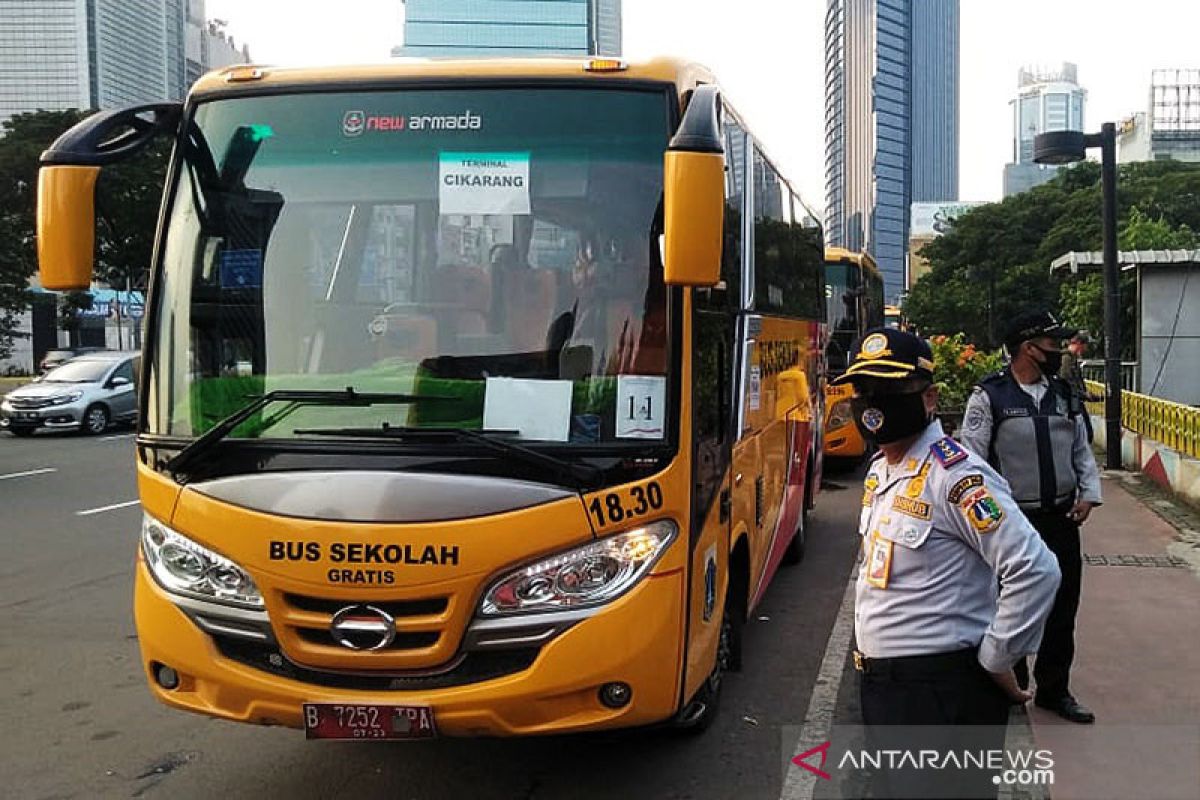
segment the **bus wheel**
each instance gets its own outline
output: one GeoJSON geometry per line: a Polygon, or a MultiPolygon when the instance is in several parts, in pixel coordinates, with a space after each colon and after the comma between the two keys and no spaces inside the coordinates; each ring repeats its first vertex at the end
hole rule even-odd
{"type": "Polygon", "coordinates": [[[727,602],[722,618],[721,629],[717,655],[713,669],[694,696],[676,716],[673,722],[675,728],[689,734],[699,734],[708,729],[718,714],[721,688],[726,673],[733,669],[734,651],[740,638],[743,621],[735,606],[727,602]]]}

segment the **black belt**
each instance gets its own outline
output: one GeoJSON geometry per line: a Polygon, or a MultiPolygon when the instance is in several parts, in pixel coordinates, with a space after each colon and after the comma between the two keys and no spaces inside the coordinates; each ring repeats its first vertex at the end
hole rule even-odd
{"type": "Polygon", "coordinates": [[[966,668],[980,668],[977,658],[978,648],[971,647],[956,651],[943,653],[885,658],[869,658],[857,650],[853,651],[855,669],[865,674],[889,675],[894,677],[918,676],[931,674],[962,671],[966,668]]]}

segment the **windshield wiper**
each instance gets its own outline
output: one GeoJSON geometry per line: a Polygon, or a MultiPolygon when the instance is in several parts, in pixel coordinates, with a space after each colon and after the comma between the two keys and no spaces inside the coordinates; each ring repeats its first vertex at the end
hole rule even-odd
{"type": "Polygon", "coordinates": [[[179,473],[218,442],[225,438],[242,423],[273,402],[289,402],[299,405],[341,405],[355,407],[392,404],[398,405],[432,401],[459,401],[457,397],[426,396],[409,394],[369,393],[358,392],[352,386],[342,390],[274,390],[257,397],[241,408],[219,421],[210,429],[183,448],[165,464],[166,469],[173,473],[179,473]]]}
{"type": "Polygon", "coordinates": [[[528,464],[551,470],[559,478],[569,478],[568,482],[581,491],[595,486],[603,471],[593,466],[552,456],[499,437],[517,435],[517,431],[486,430],[482,431],[449,427],[416,427],[394,426],[385,423],[379,427],[353,427],[326,429],[296,429],[295,434],[405,440],[448,438],[454,440],[475,442],[497,453],[519,459],[528,464]]]}

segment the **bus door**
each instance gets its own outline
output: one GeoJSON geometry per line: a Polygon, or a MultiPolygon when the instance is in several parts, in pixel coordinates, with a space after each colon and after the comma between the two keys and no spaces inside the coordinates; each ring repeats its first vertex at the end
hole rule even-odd
{"type": "Polygon", "coordinates": [[[774,487],[765,461],[769,453],[782,447],[782,441],[775,442],[762,424],[762,412],[764,407],[762,354],[759,342],[762,332],[762,317],[743,312],[738,323],[739,361],[737,441],[733,444],[733,488],[733,535],[735,539],[742,531],[747,535],[749,563],[748,587],[757,586],[761,579],[774,520],[771,498],[774,487]]]}
{"type": "MultiPolygon", "coordinates": [[[[733,316],[727,309],[716,309],[699,300],[693,304],[691,361],[692,381],[691,409],[693,482],[692,494],[688,653],[684,697],[691,697],[712,668],[712,659],[720,636],[721,616],[725,608],[729,570],[731,507],[731,455],[733,436],[734,333],[733,316]]],[[[745,594],[744,585],[739,589],[736,580],[728,591],[745,594]]],[[[744,602],[731,609],[731,613],[744,613],[744,602]]]]}

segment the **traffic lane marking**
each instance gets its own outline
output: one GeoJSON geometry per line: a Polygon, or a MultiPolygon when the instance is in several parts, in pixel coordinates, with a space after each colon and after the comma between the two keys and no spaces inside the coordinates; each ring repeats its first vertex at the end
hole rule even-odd
{"type": "Polygon", "coordinates": [[[140,500],[132,500],[84,510],[76,511],[76,516],[88,516],[129,507],[140,504],[140,500]]]}
{"type": "Polygon", "coordinates": [[[16,478],[46,474],[57,472],[57,468],[40,468],[38,469],[30,470],[0,475],[0,480],[4,480],[16,478]]]}
{"type": "MultiPolygon", "coordinates": [[[[843,599],[827,642],[800,735],[791,748],[793,756],[801,753],[812,742],[828,740],[834,721],[838,695],[843,678],[845,661],[853,634],[856,578],[856,570],[852,570],[850,579],[844,591],[843,599]]],[[[794,763],[789,763],[780,795],[780,800],[812,800],[816,786],[816,775],[802,769],[794,763]]]]}
{"type": "Polygon", "coordinates": [[[101,442],[131,438],[137,435],[136,433],[131,432],[127,433],[103,436],[96,439],[96,441],[101,442]]]}

